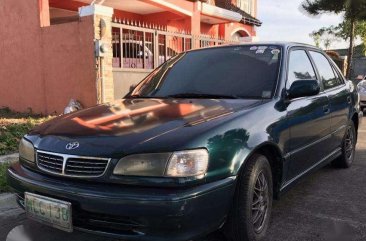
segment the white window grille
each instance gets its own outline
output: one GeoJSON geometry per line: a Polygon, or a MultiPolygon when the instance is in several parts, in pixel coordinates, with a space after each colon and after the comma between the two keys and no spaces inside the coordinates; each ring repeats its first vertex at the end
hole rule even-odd
{"type": "Polygon", "coordinates": [[[115,20],[112,24],[112,40],[113,60],[112,64],[114,68],[129,69],[142,69],[151,70],[157,67],[169,59],[180,53],[191,49],[195,46],[200,48],[225,44],[224,40],[212,37],[207,35],[203,36],[194,36],[183,31],[179,32],[168,32],[165,27],[148,24],[144,24],[124,21],[121,23],[115,20]]]}

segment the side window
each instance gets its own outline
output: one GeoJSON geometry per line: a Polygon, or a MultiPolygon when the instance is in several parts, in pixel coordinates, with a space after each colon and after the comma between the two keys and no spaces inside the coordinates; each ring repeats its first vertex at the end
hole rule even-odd
{"type": "Polygon", "coordinates": [[[339,72],[337,71],[335,67],[333,67],[333,70],[340,83],[340,84],[344,84],[345,83],[343,78],[339,72]]]}
{"type": "Polygon", "coordinates": [[[335,75],[333,68],[328,60],[323,54],[316,52],[310,51],[310,54],[314,61],[314,62],[318,69],[321,80],[323,82],[324,88],[326,90],[337,86],[342,84],[342,83],[339,77],[335,75]]]}
{"type": "Polygon", "coordinates": [[[289,88],[294,81],[299,80],[312,80],[316,79],[316,75],[312,65],[308,56],[304,50],[295,50],[291,52],[290,51],[289,66],[289,70],[288,74],[287,87],[289,88]]]}

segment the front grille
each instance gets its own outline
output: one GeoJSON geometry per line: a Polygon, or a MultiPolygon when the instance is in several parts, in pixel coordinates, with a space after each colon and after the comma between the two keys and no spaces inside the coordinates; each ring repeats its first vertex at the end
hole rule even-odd
{"type": "Polygon", "coordinates": [[[38,165],[41,169],[45,169],[51,172],[55,173],[62,174],[63,170],[63,158],[64,157],[55,155],[44,153],[37,153],[37,159],[38,165]]]}
{"type": "Polygon", "coordinates": [[[86,175],[99,176],[103,174],[108,164],[108,160],[92,159],[91,159],[70,158],[66,161],[65,174],[72,175],[86,175]]]}
{"type": "Polygon", "coordinates": [[[46,172],[64,176],[81,177],[98,177],[102,176],[105,172],[108,166],[110,159],[104,158],[90,157],[70,155],[37,151],[37,164],[40,169],[46,172]]]}

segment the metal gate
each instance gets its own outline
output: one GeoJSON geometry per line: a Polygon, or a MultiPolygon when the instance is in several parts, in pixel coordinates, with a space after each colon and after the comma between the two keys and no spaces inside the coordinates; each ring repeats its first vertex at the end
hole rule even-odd
{"type": "Polygon", "coordinates": [[[112,26],[112,37],[113,59],[113,68],[130,69],[142,69],[151,70],[162,64],[167,60],[184,51],[192,49],[195,45],[199,48],[224,44],[225,40],[213,38],[209,36],[194,36],[184,31],[174,32],[167,31],[166,27],[150,24],[124,21],[121,23],[116,23],[116,19],[112,26]]]}

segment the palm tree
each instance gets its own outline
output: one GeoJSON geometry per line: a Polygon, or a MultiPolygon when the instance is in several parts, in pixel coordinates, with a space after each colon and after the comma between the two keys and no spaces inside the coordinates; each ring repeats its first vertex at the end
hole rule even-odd
{"type": "Polygon", "coordinates": [[[350,78],[352,65],[351,67],[353,56],[354,50],[355,30],[357,21],[366,19],[366,0],[305,0],[302,6],[308,13],[314,15],[318,15],[324,13],[334,13],[338,14],[343,13],[345,20],[349,21],[350,25],[348,36],[350,40],[349,43],[348,59],[347,68],[347,75],[346,73],[347,78],[350,78]]]}

